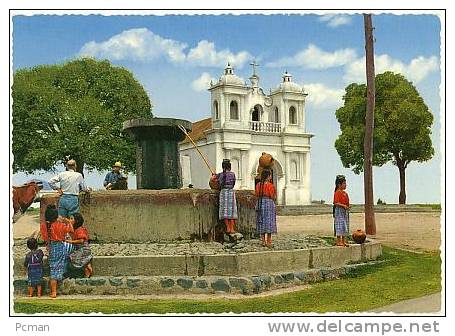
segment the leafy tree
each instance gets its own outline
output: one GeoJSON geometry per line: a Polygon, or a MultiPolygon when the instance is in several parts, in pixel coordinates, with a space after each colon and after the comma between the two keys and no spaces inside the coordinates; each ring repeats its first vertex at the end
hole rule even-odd
{"type": "MultiPolygon", "coordinates": [[[[390,161],[399,169],[400,185],[399,204],[406,204],[405,171],[411,161],[423,162],[431,159],[434,154],[434,150],[430,136],[433,116],[416,89],[403,75],[390,72],[386,72],[375,77],[376,96],[373,143],[374,142],[373,165],[380,166],[390,161]]],[[[363,153],[363,148],[365,128],[366,102],[366,95],[367,89],[365,84],[352,83],[345,88],[344,105],[335,112],[342,132],[335,142],[335,146],[344,167],[351,168],[358,175],[363,169],[364,162],[363,153]]]]}
{"type": "Polygon", "coordinates": [[[152,117],[150,101],[144,89],[127,69],[112,66],[108,60],[100,61],[84,58],[62,64],[52,65],[44,65],[16,70],[14,74],[12,90],[13,102],[13,170],[31,173],[36,170],[53,170],[56,165],[72,158],[77,161],[78,171],[82,172],[85,165],[90,170],[95,168],[101,170],[110,168],[113,162],[119,160],[130,170],[135,171],[135,151],[134,142],[126,133],[122,132],[122,123],[126,120],[139,117],[152,117]]]}

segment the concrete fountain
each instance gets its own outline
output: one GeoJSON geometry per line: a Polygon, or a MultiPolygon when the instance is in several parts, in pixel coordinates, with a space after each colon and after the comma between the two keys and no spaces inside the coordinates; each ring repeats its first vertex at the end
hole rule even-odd
{"type": "MultiPolygon", "coordinates": [[[[183,126],[187,131],[191,131],[192,123],[186,120],[166,118],[141,118],[124,121],[123,128],[136,141],[136,166],[137,190],[123,190],[97,191],[81,197],[80,202],[86,224],[94,239],[101,243],[124,242],[158,242],[178,240],[190,240],[207,241],[218,222],[218,192],[208,189],[182,189],[181,168],[177,143],[185,138],[185,134],[179,129],[179,125],[183,126]]],[[[238,230],[246,237],[254,236],[255,224],[255,197],[252,191],[242,190],[237,193],[239,220],[238,230]]],[[[56,196],[43,198],[41,206],[43,212],[47,204],[57,202],[56,196]]]]}

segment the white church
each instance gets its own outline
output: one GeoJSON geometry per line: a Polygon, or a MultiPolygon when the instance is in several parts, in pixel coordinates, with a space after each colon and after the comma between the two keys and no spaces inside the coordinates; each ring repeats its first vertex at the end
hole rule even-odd
{"type": "MultiPolygon", "coordinates": [[[[275,160],[273,171],[274,184],[277,190],[277,205],[302,205],[311,203],[310,156],[310,140],[314,134],[306,132],[305,103],[307,95],[304,91],[303,87],[292,81],[292,75],[286,72],[282,78],[282,82],[267,95],[259,85],[259,77],[256,73],[256,65],[254,61],[252,74],[249,85],[241,78],[234,74],[234,69],[228,64],[223,74],[216,83],[210,83],[211,103],[211,117],[193,123],[193,129],[190,135],[200,150],[208,159],[213,169],[220,173],[222,160],[226,158],[230,160],[237,179],[235,189],[254,189],[259,157],[265,152],[271,154],[275,160]]],[[[190,183],[196,188],[207,188],[211,174],[200,155],[188,139],[179,144],[182,170],[183,186],[187,187],[190,183]]]]}

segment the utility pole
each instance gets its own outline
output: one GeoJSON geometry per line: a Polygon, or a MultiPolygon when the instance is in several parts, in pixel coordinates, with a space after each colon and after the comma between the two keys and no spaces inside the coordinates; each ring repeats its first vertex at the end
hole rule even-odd
{"type": "Polygon", "coordinates": [[[365,219],[365,230],[367,235],[376,235],[376,228],[374,212],[373,181],[373,171],[372,167],[373,155],[373,139],[374,121],[375,99],[375,80],[374,57],[374,43],[372,23],[372,19],[371,14],[364,14],[365,38],[366,60],[367,95],[367,108],[365,122],[364,153],[364,173],[365,219]]]}

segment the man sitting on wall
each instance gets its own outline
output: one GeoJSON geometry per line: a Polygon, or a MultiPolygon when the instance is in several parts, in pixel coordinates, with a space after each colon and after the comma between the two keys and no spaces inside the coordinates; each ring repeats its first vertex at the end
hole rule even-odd
{"type": "Polygon", "coordinates": [[[117,161],[112,167],[112,171],[107,174],[104,180],[103,184],[107,191],[108,190],[126,190],[127,188],[127,177],[123,175],[120,171],[121,167],[121,162],[117,161]]]}

